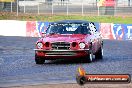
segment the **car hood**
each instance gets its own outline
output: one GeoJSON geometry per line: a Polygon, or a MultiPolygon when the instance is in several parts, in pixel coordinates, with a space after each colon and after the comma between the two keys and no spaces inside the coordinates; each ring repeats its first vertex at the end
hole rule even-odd
{"type": "Polygon", "coordinates": [[[87,36],[88,38],[89,34],[56,34],[54,35],[49,35],[43,38],[43,42],[52,42],[50,43],[55,42],[80,42],[85,40],[87,36]]]}

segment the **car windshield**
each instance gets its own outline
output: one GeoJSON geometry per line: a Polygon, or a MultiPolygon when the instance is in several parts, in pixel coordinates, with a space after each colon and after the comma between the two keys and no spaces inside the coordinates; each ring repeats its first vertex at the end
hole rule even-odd
{"type": "Polygon", "coordinates": [[[83,24],[79,23],[81,24],[77,23],[64,23],[60,24],[61,23],[57,24],[51,24],[46,31],[46,34],[90,34],[89,29],[89,27],[86,27],[89,25],[85,24],[83,24]]]}

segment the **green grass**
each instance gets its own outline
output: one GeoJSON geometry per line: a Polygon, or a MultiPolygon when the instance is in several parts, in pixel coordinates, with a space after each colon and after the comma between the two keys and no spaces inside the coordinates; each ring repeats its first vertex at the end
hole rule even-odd
{"type": "Polygon", "coordinates": [[[1,13],[3,14],[0,14],[0,20],[15,20],[30,21],[50,21],[48,22],[63,20],[75,19],[76,20],[84,20],[96,22],[107,23],[117,23],[128,24],[132,24],[132,16],[127,17],[129,16],[88,16],[72,15],[68,15],[70,16],[64,15],[41,15],[25,14],[19,14],[19,16],[16,16],[16,14],[5,13],[1,13]]]}
{"type": "Polygon", "coordinates": [[[55,16],[51,17],[51,19],[46,19],[49,21],[63,20],[69,19],[73,19],[84,20],[96,22],[100,22],[104,23],[102,22],[107,23],[117,23],[130,24],[132,23],[132,17],[121,17],[107,16],[55,16]]]}

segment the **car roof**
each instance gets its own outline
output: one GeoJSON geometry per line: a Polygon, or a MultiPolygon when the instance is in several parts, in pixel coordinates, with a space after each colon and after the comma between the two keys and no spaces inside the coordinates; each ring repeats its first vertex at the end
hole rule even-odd
{"type": "Polygon", "coordinates": [[[75,23],[82,24],[80,23],[88,24],[90,22],[83,20],[63,20],[59,21],[52,22],[49,24],[57,24],[70,23],[75,23]]]}

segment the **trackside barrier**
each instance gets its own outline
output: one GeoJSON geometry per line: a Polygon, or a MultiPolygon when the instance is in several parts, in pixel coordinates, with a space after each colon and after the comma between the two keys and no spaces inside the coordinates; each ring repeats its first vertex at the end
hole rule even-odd
{"type": "Polygon", "coordinates": [[[26,36],[31,37],[40,37],[41,36],[41,32],[44,32],[47,28],[49,24],[49,22],[43,22],[37,21],[39,22],[35,21],[27,21],[26,26],[26,36]]]}
{"type": "Polygon", "coordinates": [[[0,35],[5,36],[26,36],[26,21],[22,21],[12,20],[0,20],[0,35]]]}
{"type": "MultiPolygon", "coordinates": [[[[32,37],[39,37],[41,36],[41,32],[44,32],[47,28],[49,24],[49,22],[33,21],[25,21],[9,20],[0,20],[0,35],[5,36],[17,36],[32,37]]],[[[97,29],[102,35],[103,39],[119,40],[132,40],[132,24],[121,24],[105,23],[95,23],[95,25],[97,29]]]]}
{"type": "Polygon", "coordinates": [[[100,30],[99,30],[102,35],[103,39],[110,39],[113,40],[111,39],[120,40],[132,40],[132,24],[120,24],[106,23],[100,23],[100,30]]]}

